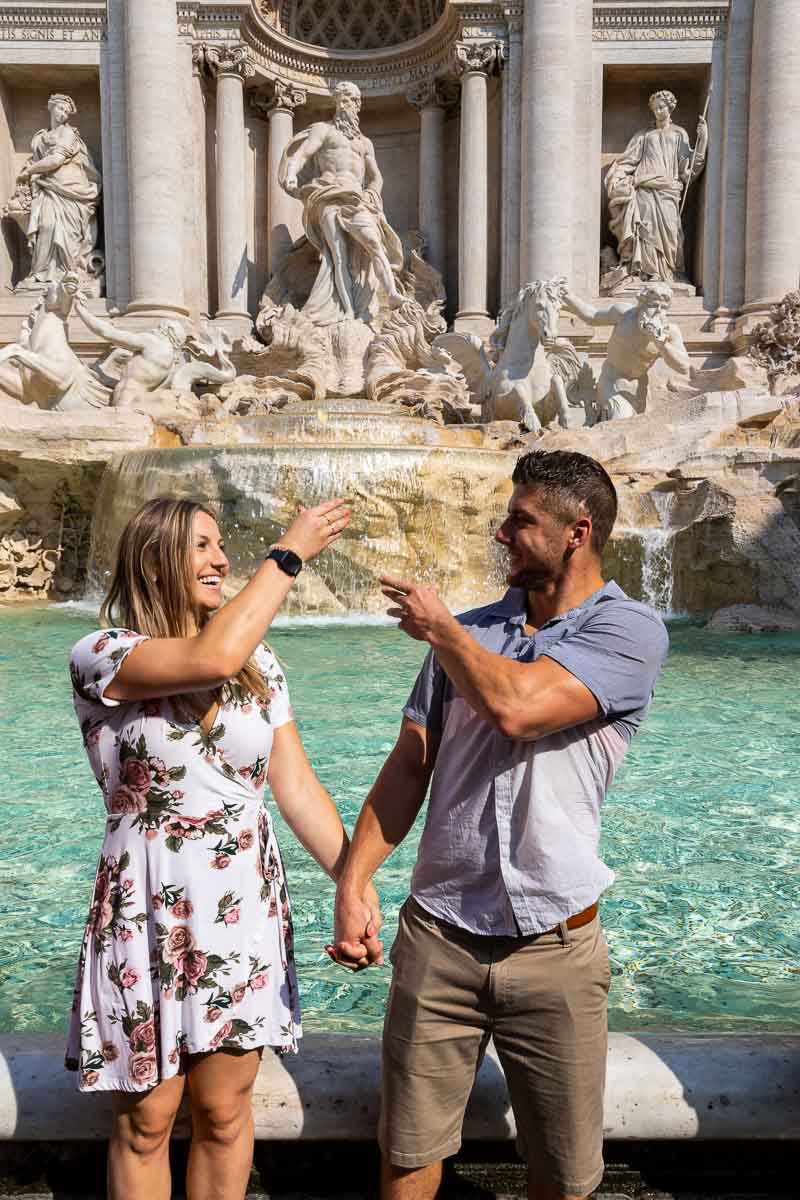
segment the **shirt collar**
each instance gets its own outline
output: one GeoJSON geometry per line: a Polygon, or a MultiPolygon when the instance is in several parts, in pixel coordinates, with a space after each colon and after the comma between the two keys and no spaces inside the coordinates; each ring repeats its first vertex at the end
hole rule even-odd
{"type": "MultiPolygon", "coordinates": [[[[504,617],[512,624],[524,625],[526,618],[526,593],[524,589],[511,587],[507,589],[506,593],[492,608],[493,614],[504,617]]],[[[566,620],[606,598],[624,598],[625,594],[616,582],[612,580],[607,582],[574,608],[558,614],[545,623],[541,628],[547,628],[566,620]]]]}

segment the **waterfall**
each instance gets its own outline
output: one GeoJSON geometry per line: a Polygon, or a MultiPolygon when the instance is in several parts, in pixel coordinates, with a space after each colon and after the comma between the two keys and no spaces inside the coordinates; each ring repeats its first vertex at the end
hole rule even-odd
{"type": "Polygon", "coordinates": [[[92,532],[89,591],[103,594],[123,526],[145,500],[161,495],[198,498],[218,510],[232,569],[227,595],[245,584],[266,551],[290,523],[298,503],[313,504],[338,494],[351,503],[352,523],[341,540],[302,572],[284,607],[290,615],[381,613],[386,607],[377,578],[384,573],[437,584],[446,602],[453,608],[469,608],[502,594],[504,584],[492,561],[489,526],[506,507],[516,454],[471,446],[465,436],[461,445],[402,444],[397,427],[384,431],[372,421],[376,440],[371,444],[300,441],[249,445],[194,446],[130,452],[112,461],[106,469],[97,502],[92,532]]]}
{"type": "Polygon", "coordinates": [[[673,571],[673,552],[676,529],[671,527],[670,520],[674,497],[673,492],[653,491],[648,494],[656,509],[661,522],[660,527],[640,531],[642,555],[641,564],[641,600],[664,615],[673,613],[674,576],[673,571]]]}

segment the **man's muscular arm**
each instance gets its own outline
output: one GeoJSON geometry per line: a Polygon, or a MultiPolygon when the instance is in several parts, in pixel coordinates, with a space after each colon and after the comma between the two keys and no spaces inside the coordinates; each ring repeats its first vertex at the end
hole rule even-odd
{"type": "Polygon", "coordinates": [[[658,342],[664,361],[673,369],[685,375],[689,375],[690,367],[690,360],[679,327],[671,322],[667,327],[666,335],[663,341],[658,342]]]}
{"type": "Polygon", "coordinates": [[[365,187],[374,192],[380,197],[382,193],[383,185],[383,180],[382,175],[378,166],[373,144],[370,139],[363,137],[363,142],[365,150],[365,157],[364,161],[365,165],[365,187]]]}
{"type": "Polygon", "coordinates": [[[566,292],[563,299],[564,306],[586,323],[595,326],[603,326],[616,325],[629,309],[630,305],[613,304],[605,308],[598,308],[575,296],[570,292],[566,292]]]}
{"type": "Polygon", "coordinates": [[[441,666],[460,694],[478,715],[504,736],[517,740],[535,740],[548,734],[593,720],[599,713],[599,705],[593,693],[570,672],[546,656],[532,663],[521,663],[486,650],[462,627],[439,598],[435,589],[383,576],[383,593],[400,606],[389,614],[401,617],[400,626],[411,637],[428,642],[434,650],[441,666]]]}
{"type": "Polygon", "coordinates": [[[294,154],[287,159],[286,170],[285,188],[290,194],[296,192],[298,185],[298,176],[305,166],[318,152],[322,147],[326,134],[326,126],[321,122],[311,127],[306,138],[302,142],[294,154]]]}
{"type": "Polygon", "coordinates": [[[365,892],[376,870],[408,833],[424,801],[438,750],[439,738],[408,718],[404,718],[399,737],[365,802],[355,827],[348,857],[338,885],[334,919],[334,944],[326,948],[331,958],[339,964],[356,970],[383,961],[380,944],[362,935],[371,917],[365,892]]]}
{"type": "Polygon", "coordinates": [[[74,302],[75,310],[89,330],[115,346],[136,353],[141,352],[145,344],[143,336],[131,332],[117,327],[110,321],[103,319],[92,313],[81,297],[77,295],[74,302]]]}

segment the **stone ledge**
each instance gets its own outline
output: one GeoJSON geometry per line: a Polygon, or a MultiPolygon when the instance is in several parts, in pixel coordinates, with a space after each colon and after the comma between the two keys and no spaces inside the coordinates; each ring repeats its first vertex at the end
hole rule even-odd
{"type": "MultiPolygon", "coordinates": [[[[611,1034],[604,1118],[604,1137],[621,1141],[705,1139],[710,1140],[800,1140],[800,1035],[739,1035],[611,1034]]],[[[379,1038],[319,1033],[306,1037],[298,1057],[265,1054],[254,1094],[256,1138],[267,1141],[362,1141],[373,1137],[378,1110],[379,1038]]],[[[63,1037],[50,1034],[0,1034],[0,1140],[86,1141],[108,1137],[111,1117],[111,1095],[77,1096],[74,1078],[63,1069],[63,1037]]],[[[515,1138],[515,1126],[500,1068],[491,1046],[477,1079],[465,1120],[464,1141],[505,1142],[515,1138]]],[[[184,1118],[175,1132],[186,1137],[188,1128],[184,1118]]]]}

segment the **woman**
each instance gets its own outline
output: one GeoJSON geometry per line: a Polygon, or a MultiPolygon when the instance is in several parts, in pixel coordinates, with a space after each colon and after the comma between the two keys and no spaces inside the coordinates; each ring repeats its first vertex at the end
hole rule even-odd
{"type": "MultiPolygon", "coordinates": [[[[292,717],[284,675],[262,640],[302,565],[337,540],[350,518],[342,500],[303,510],[248,583],[220,612],[221,586],[230,567],[213,512],[191,501],[160,499],[145,503],[123,531],[113,580],[100,615],[113,626],[82,638],[70,654],[74,699],[90,763],[104,794],[108,817],[91,910],[80,959],[66,1064],[79,1072],[81,1091],[115,1091],[115,1122],[109,1150],[109,1194],[112,1200],[161,1200],[170,1196],[168,1139],[184,1089],[188,1093],[193,1126],[186,1195],[242,1200],[252,1157],[253,1131],[249,1100],[263,1046],[294,1051],[301,1032],[288,897],[281,859],[262,792],[267,781],[284,819],[326,872],[336,879],[349,847],[338,813],[305,757],[292,717]]],[[[374,893],[371,905],[369,935],[377,934],[380,918],[374,893]]]]}
{"type": "Polygon", "coordinates": [[[626,276],[669,281],[685,279],[684,237],[680,207],[683,193],[704,169],[708,137],[707,124],[704,117],[699,117],[696,153],[692,150],[686,130],[672,123],[672,113],[677,105],[676,95],[665,89],[651,95],[648,102],[656,128],[637,133],[609,170],[606,181],[611,216],[610,229],[618,241],[620,262],[626,276]]]}
{"type": "Polygon", "coordinates": [[[56,281],[67,271],[89,272],[91,256],[97,241],[96,211],[101,188],[101,177],[80,134],[69,120],[77,111],[74,101],[67,95],[55,94],[49,98],[50,130],[39,130],[31,140],[32,156],[19,172],[18,181],[30,183],[32,200],[27,235],[32,257],[30,272],[22,287],[56,281]]]}

